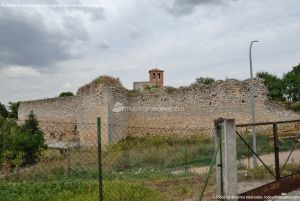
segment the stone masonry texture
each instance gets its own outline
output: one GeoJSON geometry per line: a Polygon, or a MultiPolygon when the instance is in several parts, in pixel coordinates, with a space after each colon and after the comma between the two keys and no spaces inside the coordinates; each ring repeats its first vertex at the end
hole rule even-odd
{"type": "MultiPolygon", "coordinates": [[[[128,136],[163,135],[181,135],[200,134],[213,136],[213,121],[219,117],[235,119],[236,124],[251,122],[250,92],[250,80],[240,81],[232,79],[223,81],[217,81],[211,85],[207,86],[179,87],[179,89],[167,88],[169,87],[160,88],[153,92],[144,92],[135,94],[131,94],[127,89],[101,84],[92,88],[86,92],[79,89],[76,96],[21,102],[19,109],[19,120],[24,121],[27,115],[32,111],[36,114],[42,125],[51,122],[60,122],[59,126],[59,134],[53,136],[55,126],[44,129],[45,133],[45,138],[48,143],[61,140],[68,140],[79,141],[82,146],[95,146],[97,142],[96,118],[101,117],[102,135],[102,143],[105,144],[116,142],[128,136]],[[87,129],[84,126],[90,122],[91,128],[87,129]]],[[[299,114],[285,108],[279,104],[269,101],[267,95],[268,91],[262,79],[254,79],[255,90],[256,116],[257,122],[299,119],[299,114]]]]}

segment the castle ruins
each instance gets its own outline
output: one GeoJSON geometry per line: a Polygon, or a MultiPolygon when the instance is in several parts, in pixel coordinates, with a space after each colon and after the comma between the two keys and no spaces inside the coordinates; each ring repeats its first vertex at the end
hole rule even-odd
{"type": "MultiPolygon", "coordinates": [[[[171,134],[186,135],[191,130],[196,133],[211,134],[213,131],[213,120],[220,117],[229,118],[235,118],[237,123],[251,123],[250,95],[250,80],[241,81],[230,79],[223,81],[217,81],[210,85],[204,85],[175,88],[167,87],[163,87],[163,71],[158,69],[154,69],[149,72],[150,79],[149,83],[153,83],[160,87],[153,91],[149,90],[145,92],[143,84],[142,92],[138,92],[133,93],[120,85],[98,82],[93,82],[79,89],[76,95],[71,97],[61,97],[46,99],[20,102],[19,111],[19,120],[24,121],[27,115],[32,111],[36,114],[42,128],[44,124],[51,122],[61,122],[59,131],[65,133],[59,140],[55,136],[51,136],[52,129],[57,129],[54,126],[45,130],[46,143],[50,143],[61,140],[72,140],[79,141],[80,145],[85,146],[94,146],[97,142],[97,133],[96,126],[89,130],[85,129],[82,125],[89,123],[95,124],[98,117],[101,117],[102,135],[102,143],[106,144],[116,142],[128,136],[137,136],[163,134],[171,134]],[[175,129],[177,133],[173,132],[175,129]]],[[[279,105],[268,100],[267,94],[268,92],[263,80],[257,78],[253,80],[255,88],[256,118],[258,122],[299,119],[300,115],[279,105]]]]}

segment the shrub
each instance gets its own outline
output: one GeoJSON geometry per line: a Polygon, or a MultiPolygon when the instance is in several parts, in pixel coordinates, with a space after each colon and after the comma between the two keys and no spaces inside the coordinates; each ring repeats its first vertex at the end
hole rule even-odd
{"type": "Polygon", "coordinates": [[[144,91],[149,91],[153,92],[154,91],[158,88],[160,87],[157,85],[144,85],[144,91]]]}
{"type": "Polygon", "coordinates": [[[59,94],[59,97],[64,97],[73,96],[75,95],[71,92],[63,92],[59,94]]]}
{"type": "Polygon", "coordinates": [[[32,111],[28,116],[25,122],[22,126],[18,126],[14,121],[9,120],[5,120],[1,127],[1,141],[0,146],[2,153],[1,155],[3,159],[3,153],[8,152],[13,153],[12,160],[20,159],[20,153],[24,153],[24,163],[27,164],[35,163],[37,158],[37,154],[40,149],[45,148],[43,133],[38,126],[38,121],[32,111]]]}
{"type": "MultiPolygon", "coordinates": [[[[263,166],[258,166],[252,169],[248,169],[247,172],[248,176],[246,176],[250,179],[270,179],[274,178],[273,175],[270,174],[267,169],[263,166]]],[[[274,172],[273,169],[275,169],[269,166],[270,170],[274,172]]]]}
{"type": "Polygon", "coordinates": [[[164,90],[168,93],[170,94],[176,91],[177,89],[174,87],[173,87],[168,86],[164,87],[164,90]]]}
{"type": "Polygon", "coordinates": [[[9,116],[8,115],[8,112],[5,106],[6,105],[3,105],[0,101],[0,116],[5,117],[9,116]]]}
{"type": "Polygon", "coordinates": [[[210,85],[216,81],[212,78],[208,77],[199,77],[198,79],[197,77],[195,83],[192,84],[192,86],[203,85],[210,85]]]}
{"type": "Polygon", "coordinates": [[[300,111],[300,102],[296,103],[293,103],[288,106],[290,110],[291,109],[295,111],[300,111]]]}
{"type": "Polygon", "coordinates": [[[4,117],[0,115],[0,128],[1,128],[5,121],[5,118],[4,117]]]}
{"type": "Polygon", "coordinates": [[[139,90],[133,89],[132,90],[128,90],[128,96],[133,97],[134,97],[138,96],[141,92],[139,90]]]}
{"type": "Polygon", "coordinates": [[[289,163],[291,164],[286,164],[286,165],[283,170],[282,175],[286,175],[291,174],[298,172],[300,168],[300,164],[298,163],[289,163]]]}
{"type": "Polygon", "coordinates": [[[282,79],[281,79],[274,75],[267,72],[259,72],[258,74],[257,72],[257,77],[264,79],[264,82],[268,89],[268,95],[271,99],[276,100],[284,100],[283,92],[284,90],[284,85],[282,79]]]}
{"type": "Polygon", "coordinates": [[[17,119],[18,117],[18,110],[20,103],[21,102],[9,102],[9,110],[10,110],[8,114],[9,119],[10,118],[14,118],[17,119]]]}

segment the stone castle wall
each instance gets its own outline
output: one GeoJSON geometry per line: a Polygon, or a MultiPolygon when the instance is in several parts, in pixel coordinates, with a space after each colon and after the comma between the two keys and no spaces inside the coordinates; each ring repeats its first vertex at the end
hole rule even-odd
{"type": "Polygon", "coordinates": [[[77,101],[77,97],[62,97],[60,98],[54,98],[30,101],[21,102],[19,108],[18,113],[18,117],[21,122],[25,120],[28,115],[32,110],[39,120],[39,124],[45,134],[46,143],[52,143],[61,140],[74,141],[78,141],[79,137],[76,126],[77,119],[76,114],[77,101]]]}
{"type": "MultiPolygon", "coordinates": [[[[136,97],[129,97],[128,104],[124,107],[128,114],[128,135],[138,136],[141,135],[148,135],[170,133],[176,133],[184,135],[199,133],[207,134],[208,135],[213,133],[213,121],[219,117],[228,118],[235,118],[237,124],[242,123],[251,123],[250,88],[250,80],[243,81],[233,80],[227,80],[225,81],[218,81],[210,86],[194,87],[183,87],[179,89],[170,91],[166,90],[149,93],[144,93],[136,97]]],[[[278,104],[271,104],[267,96],[268,91],[262,80],[255,80],[255,85],[256,91],[255,95],[256,109],[256,121],[259,122],[298,119],[300,116],[294,112],[286,109],[278,104]]]]}
{"type": "MultiPolygon", "coordinates": [[[[210,135],[213,131],[213,120],[220,117],[229,118],[235,118],[237,123],[251,123],[250,90],[250,81],[225,80],[227,81],[218,81],[209,86],[182,87],[178,89],[161,88],[154,92],[146,92],[138,94],[130,94],[126,89],[103,85],[95,86],[87,90],[79,90],[76,96],[69,98],[62,98],[25,102],[20,103],[19,118],[24,120],[25,116],[32,110],[36,113],[39,119],[49,118],[55,121],[59,119],[76,123],[76,131],[81,144],[88,146],[93,146],[97,143],[96,118],[101,117],[102,135],[102,142],[105,144],[115,142],[129,135],[133,136],[173,134],[186,135],[197,133],[197,134],[210,135]],[[85,128],[87,122],[94,124],[89,129],[85,128]]],[[[255,97],[257,122],[299,119],[299,114],[286,109],[277,104],[272,104],[267,97],[267,89],[263,83],[263,80],[259,79],[254,81],[256,92],[255,97]]]]}

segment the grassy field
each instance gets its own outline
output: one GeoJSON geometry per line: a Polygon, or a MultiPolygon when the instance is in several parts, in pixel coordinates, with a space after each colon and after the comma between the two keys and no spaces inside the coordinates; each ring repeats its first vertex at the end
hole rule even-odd
{"type": "MultiPolygon", "coordinates": [[[[97,180],[73,180],[71,181],[52,181],[48,182],[42,181],[31,183],[26,182],[12,183],[0,183],[0,200],[3,201],[53,201],[98,201],[98,185],[97,180]]],[[[167,196],[157,190],[155,190],[140,184],[135,184],[124,181],[105,181],[104,184],[104,199],[108,201],[125,201],[142,200],[147,201],[168,200],[167,196]]]]}
{"type": "MultiPolygon", "coordinates": [[[[187,171],[190,167],[201,166],[206,166],[210,164],[214,151],[214,141],[210,138],[205,138],[202,136],[191,136],[187,138],[179,138],[157,137],[156,136],[143,138],[128,138],[118,143],[107,146],[103,154],[103,162],[104,194],[105,200],[110,201],[160,200],[175,201],[198,198],[203,186],[205,179],[205,174],[200,175],[195,173],[191,173],[187,171]],[[176,175],[175,172],[181,172],[176,175]]],[[[44,200],[65,200],[97,200],[97,149],[83,149],[75,149],[63,154],[57,151],[51,150],[46,151],[46,153],[37,165],[28,168],[21,172],[17,183],[15,175],[8,178],[6,183],[0,183],[0,200],[15,200],[19,201],[44,200]]],[[[273,153],[273,141],[266,136],[257,135],[257,148],[259,154],[273,153]]],[[[252,155],[242,141],[237,137],[237,154],[239,159],[252,155]]],[[[287,139],[281,142],[281,151],[290,150],[293,143],[292,140],[287,139]]],[[[266,171],[259,169],[248,172],[251,178],[260,178],[266,171]]],[[[206,192],[206,196],[213,194],[215,180],[213,175],[206,192]]],[[[251,144],[252,136],[245,136],[245,139],[251,144]]]]}
{"type": "MultiPolygon", "coordinates": [[[[264,166],[258,166],[256,167],[251,169],[247,169],[247,175],[239,175],[239,179],[244,180],[254,180],[252,179],[261,180],[273,180],[274,178],[274,176],[270,174],[264,166]]],[[[293,164],[287,164],[281,173],[281,177],[287,176],[297,172],[300,168],[300,164],[299,163],[295,163],[293,164]]],[[[275,173],[275,169],[274,166],[268,166],[269,169],[274,173],[275,173]]],[[[282,167],[282,165],[280,168],[281,171],[282,167]]]]}
{"type": "MultiPolygon", "coordinates": [[[[272,153],[274,153],[274,144],[273,139],[265,135],[258,134],[257,137],[257,154],[260,155],[272,153]]],[[[242,140],[238,137],[237,138],[237,155],[238,159],[247,158],[245,157],[251,156],[253,155],[251,151],[250,151],[242,140]]],[[[290,151],[295,143],[295,140],[291,139],[284,139],[279,143],[280,151],[290,151]]],[[[248,144],[252,147],[252,135],[245,135],[243,136],[242,136],[248,144]]],[[[296,148],[300,148],[299,144],[296,148]]]]}
{"type": "Polygon", "coordinates": [[[121,142],[108,147],[106,152],[104,155],[104,166],[110,170],[121,171],[125,169],[137,167],[163,167],[168,168],[181,167],[194,164],[201,165],[208,165],[211,161],[212,156],[214,152],[214,143],[213,139],[205,136],[195,135],[184,138],[180,137],[176,138],[167,137],[151,136],[143,138],[128,138],[121,142]]]}
{"type": "MultiPolygon", "coordinates": [[[[107,151],[104,155],[104,166],[105,170],[123,171],[133,168],[153,167],[176,168],[180,167],[182,168],[190,166],[208,166],[210,163],[215,150],[215,143],[213,139],[208,137],[204,137],[201,135],[195,135],[188,138],[164,138],[160,137],[134,138],[128,138],[121,142],[108,147],[107,151]]],[[[258,155],[273,153],[274,151],[273,139],[261,134],[257,134],[257,151],[258,155]]],[[[237,158],[239,159],[246,158],[253,155],[243,141],[237,136],[237,158]]],[[[283,139],[280,144],[280,151],[286,151],[291,149],[295,141],[291,139],[283,139]]],[[[247,141],[250,146],[252,146],[252,135],[243,135],[243,138],[247,141]]]]}

